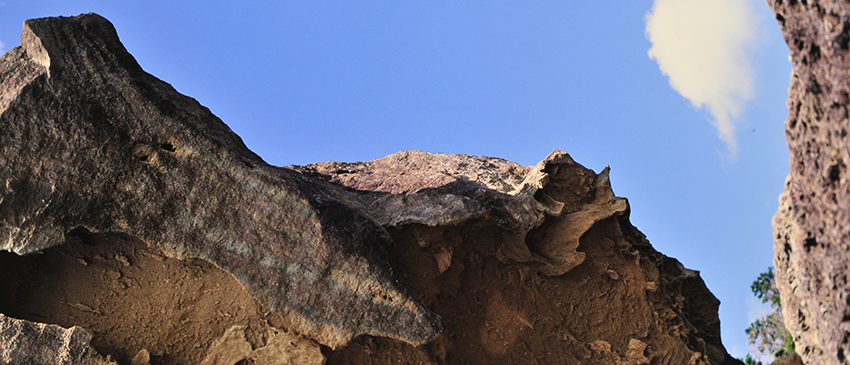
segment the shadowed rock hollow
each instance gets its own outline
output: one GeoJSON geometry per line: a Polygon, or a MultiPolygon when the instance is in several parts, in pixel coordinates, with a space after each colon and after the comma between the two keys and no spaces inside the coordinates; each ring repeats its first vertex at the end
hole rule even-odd
{"type": "Polygon", "coordinates": [[[563,151],[555,151],[533,168],[494,158],[407,151],[363,163],[332,162],[286,168],[267,165],[206,108],[143,71],[121,44],[112,25],[94,13],[70,18],[50,18],[25,21],[22,44],[0,58],[0,244],[0,310],[16,327],[0,328],[0,359],[15,359],[22,344],[51,355],[55,349],[14,333],[25,326],[61,325],[76,335],[73,364],[113,360],[123,364],[421,363],[426,364],[500,363],[735,364],[721,343],[717,301],[696,273],[654,250],[644,236],[629,223],[629,202],[613,194],[606,169],[598,174],[577,164],[563,151]]]}

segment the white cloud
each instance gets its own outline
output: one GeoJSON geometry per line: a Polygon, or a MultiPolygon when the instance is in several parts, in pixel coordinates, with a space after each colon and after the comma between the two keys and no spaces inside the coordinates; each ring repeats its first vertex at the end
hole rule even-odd
{"type": "Polygon", "coordinates": [[[717,129],[720,139],[726,144],[730,159],[734,160],[737,152],[736,129],[736,120],[740,115],[745,101],[752,98],[755,79],[749,62],[750,48],[755,45],[760,20],[752,10],[748,0],[655,0],[653,7],[647,15],[646,35],[652,44],[648,54],[650,58],[656,60],[663,74],[669,77],[671,86],[697,108],[705,108],[713,115],[712,123],[717,129]]]}
{"type": "Polygon", "coordinates": [[[0,53],[4,52],[5,50],[5,46],[3,42],[1,40],[0,43],[0,53]]]}

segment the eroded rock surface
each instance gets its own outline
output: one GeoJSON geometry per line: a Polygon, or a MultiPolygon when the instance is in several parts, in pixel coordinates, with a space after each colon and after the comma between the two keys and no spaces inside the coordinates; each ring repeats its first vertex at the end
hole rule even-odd
{"type": "Polygon", "coordinates": [[[407,151],[364,163],[322,163],[294,168],[316,179],[318,187],[385,225],[397,246],[392,257],[394,270],[416,297],[443,317],[446,327],[442,337],[417,348],[386,339],[362,336],[340,350],[326,353],[329,363],[421,363],[425,364],[506,363],[591,364],[737,364],[722,347],[717,309],[719,304],[695,272],[684,268],[680,263],[655,251],[643,235],[628,222],[628,201],[613,195],[606,168],[598,174],[574,162],[565,152],[555,151],[535,167],[523,167],[510,162],[492,158],[407,151]],[[463,220],[446,207],[449,200],[467,206],[463,220]],[[435,219],[425,214],[405,214],[409,211],[428,212],[432,208],[450,218],[435,219]],[[333,185],[346,188],[333,194],[333,185]],[[505,216],[505,211],[526,213],[505,216]]]}
{"type": "Polygon", "coordinates": [[[122,363],[141,364],[318,363],[347,364],[422,363],[426,364],[515,363],[701,364],[736,364],[721,345],[718,302],[695,272],[654,250],[644,236],[629,223],[629,202],[613,195],[606,167],[598,174],[574,162],[566,152],[555,151],[533,168],[494,158],[407,151],[362,163],[331,162],[285,168],[270,166],[243,146],[242,141],[204,107],[141,70],[120,43],[111,24],[96,14],[26,21],[21,44],[0,59],[0,249],[0,285],[0,311],[18,319],[86,328],[92,333],[91,345],[122,363]]]}
{"type": "Polygon", "coordinates": [[[366,333],[397,338],[415,344],[425,343],[440,334],[442,327],[439,317],[407,295],[392,276],[387,257],[392,245],[385,231],[369,219],[317,191],[296,172],[268,165],[245,147],[237,136],[207,109],[142,70],[122,46],[112,25],[97,14],[87,14],[76,17],[26,20],[21,44],[0,58],[0,160],[0,248],[21,254],[32,253],[61,243],[66,233],[79,227],[92,231],[126,232],[153,243],[175,258],[204,258],[229,272],[253,295],[284,316],[290,327],[330,347],[338,347],[357,335],[366,333]]]}
{"type": "Polygon", "coordinates": [[[80,327],[64,328],[54,325],[40,324],[8,317],[0,313],[0,363],[5,364],[52,365],[58,364],[67,365],[108,365],[116,363],[100,356],[89,344],[92,335],[80,327]]]}
{"type": "Polygon", "coordinates": [[[850,364],[850,259],[850,187],[848,183],[847,166],[850,156],[847,133],[850,129],[848,109],[850,101],[850,5],[844,1],[798,1],[768,0],[790,48],[793,67],[788,103],[789,116],[785,123],[790,155],[790,171],[780,202],[779,210],[774,218],[776,282],[780,291],[786,327],[793,334],[797,352],[805,364],[850,364]]]}
{"type": "Polygon", "coordinates": [[[283,318],[247,293],[231,275],[205,260],[169,258],[159,249],[132,236],[116,233],[95,233],[80,236],[71,235],[60,245],[46,249],[40,253],[21,257],[7,252],[0,253],[0,313],[34,322],[46,322],[69,328],[76,325],[91,333],[91,344],[100,354],[109,355],[121,364],[136,364],[131,361],[141,353],[146,353],[151,364],[199,364],[206,359],[208,364],[232,365],[243,359],[255,359],[264,353],[284,353],[280,360],[304,357],[323,358],[317,343],[302,338],[287,326],[283,318]],[[242,342],[236,341],[233,331],[226,337],[227,330],[242,326],[241,336],[242,342]],[[279,340],[287,337],[297,337],[297,348],[279,340]],[[243,357],[229,363],[216,361],[232,359],[237,356],[243,357]]]}
{"type": "Polygon", "coordinates": [[[463,155],[434,154],[418,151],[405,151],[365,163],[343,163],[335,162],[293,167],[314,179],[319,190],[344,202],[386,227],[399,227],[412,224],[431,226],[452,226],[475,219],[492,221],[505,230],[506,237],[496,252],[499,257],[538,266],[538,270],[547,275],[562,275],[583,262],[584,254],[576,251],[580,237],[598,221],[625,213],[628,207],[625,199],[615,197],[609,186],[607,167],[599,176],[575,163],[566,152],[556,150],[534,168],[524,167],[501,159],[463,155]],[[528,243],[528,233],[545,222],[551,228],[535,234],[542,235],[528,243]],[[600,195],[590,195],[590,191],[599,191],[600,195]]]}

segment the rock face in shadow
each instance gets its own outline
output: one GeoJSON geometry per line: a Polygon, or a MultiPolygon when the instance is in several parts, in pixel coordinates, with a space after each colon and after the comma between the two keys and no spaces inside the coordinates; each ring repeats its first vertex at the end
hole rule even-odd
{"type": "MultiPolygon", "coordinates": [[[[644,236],[629,223],[629,202],[613,195],[606,168],[598,174],[576,163],[563,151],[555,151],[533,168],[494,158],[407,151],[363,163],[332,162],[286,168],[270,166],[246,148],[237,135],[205,108],[142,70],[121,44],[112,25],[95,14],[25,21],[22,43],[0,59],[0,249],[0,312],[36,327],[46,323],[87,329],[94,350],[123,364],[346,363],[499,363],[736,364],[721,344],[717,301],[696,273],[654,250],[644,236]]],[[[0,350],[20,345],[6,340],[0,350]]]]}
{"type": "Polygon", "coordinates": [[[776,282],[780,291],[786,327],[793,334],[797,352],[805,364],[850,364],[850,249],[850,188],[846,166],[850,158],[850,148],[848,144],[850,89],[850,5],[843,1],[796,1],[768,0],[790,48],[793,67],[788,103],[789,116],[785,123],[790,155],[790,172],[774,219],[776,282]]]}

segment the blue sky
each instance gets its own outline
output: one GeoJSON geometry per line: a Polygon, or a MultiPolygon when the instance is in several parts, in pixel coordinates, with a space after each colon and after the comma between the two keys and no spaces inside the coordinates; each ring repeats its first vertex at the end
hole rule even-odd
{"type": "MultiPolygon", "coordinates": [[[[204,3],[0,0],[0,51],[18,45],[23,20],[36,17],[97,12],[112,21],[126,47],[146,70],[208,107],[242,137],[246,144],[272,165],[304,164],[326,160],[365,161],[406,149],[494,156],[532,166],[556,148],[569,152],[577,162],[597,171],[610,164],[613,190],[631,201],[632,221],[659,250],[698,271],[722,303],[720,311],[724,344],[735,357],[748,352],[744,330],[760,309],[748,285],[772,263],[772,219],[788,168],[788,153],[783,134],[790,69],[787,47],[767,5],[751,0],[722,0],[733,6],[748,5],[751,11],[739,13],[750,33],[732,32],[718,41],[719,47],[741,47],[740,60],[750,67],[713,70],[704,65],[686,71],[705,80],[722,80],[740,95],[728,99],[697,88],[674,87],[656,59],[650,59],[646,27],[653,0],[570,2],[489,1],[485,2],[409,1],[398,3],[289,1],[283,4],[216,1],[204,3]],[[718,115],[725,112],[735,132],[720,134],[718,115]]],[[[684,33],[687,46],[711,43],[684,33]]],[[[700,14],[675,13],[673,17],[699,20],[700,14]]],[[[674,45],[672,53],[687,48],[674,45]]]]}

